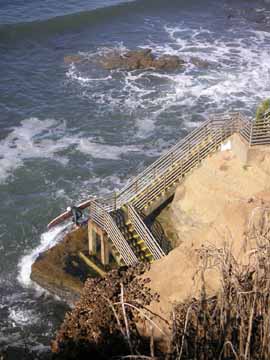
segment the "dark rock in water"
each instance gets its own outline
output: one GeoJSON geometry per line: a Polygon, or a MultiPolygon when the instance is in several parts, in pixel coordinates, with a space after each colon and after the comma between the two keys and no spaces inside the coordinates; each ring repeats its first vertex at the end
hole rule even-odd
{"type": "Polygon", "coordinates": [[[152,68],[158,70],[165,70],[169,71],[171,70],[175,70],[183,66],[185,62],[177,56],[167,55],[162,56],[158,58],[153,55],[151,49],[143,49],[137,50],[129,51],[123,54],[115,53],[111,53],[106,55],[100,62],[103,67],[108,70],[113,70],[117,69],[124,70],[128,70],[147,69],[152,68]]]}
{"type": "Polygon", "coordinates": [[[51,293],[58,296],[69,304],[72,305],[79,297],[84,283],[87,278],[97,276],[81,259],[78,254],[80,252],[87,252],[88,248],[88,243],[87,226],[73,230],[65,236],[62,241],[40,255],[36,260],[32,266],[31,279],[47,290],[51,293]]]}

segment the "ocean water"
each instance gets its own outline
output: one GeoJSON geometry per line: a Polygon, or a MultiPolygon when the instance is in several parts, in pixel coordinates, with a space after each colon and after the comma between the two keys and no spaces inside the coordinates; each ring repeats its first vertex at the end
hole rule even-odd
{"type": "Polygon", "coordinates": [[[65,305],[42,290],[30,280],[31,265],[39,253],[61,240],[64,226],[46,232],[47,223],[69,205],[86,199],[93,194],[101,195],[124,185],[127,179],[152,162],[164,151],[207,118],[208,113],[240,110],[248,116],[253,116],[258,102],[270,96],[270,1],[256,0],[204,0],[154,0],[123,1],[111,0],[57,0],[0,0],[0,349],[12,346],[22,348],[25,344],[38,351],[46,351],[51,340],[64,315],[65,305]],[[177,54],[188,63],[184,69],[169,73],[151,71],[106,71],[98,66],[94,59],[112,49],[121,50],[150,47],[156,55],[177,54]],[[64,64],[64,56],[78,54],[88,60],[81,64],[64,64]],[[193,56],[209,62],[208,68],[198,68],[189,61],[193,56]]]}

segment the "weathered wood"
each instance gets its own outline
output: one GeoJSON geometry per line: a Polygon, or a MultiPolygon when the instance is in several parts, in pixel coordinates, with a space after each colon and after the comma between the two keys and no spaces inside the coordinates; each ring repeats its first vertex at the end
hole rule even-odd
{"type": "Polygon", "coordinates": [[[136,231],[139,235],[144,241],[148,249],[153,256],[154,260],[157,260],[161,258],[166,255],[164,251],[161,248],[155,239],[152,234],[146,226],[135,209],[132,205],[127,205],[128,215],[129,220],[130,219],[131,223],[136,231]]]}
{"type": "Polygon", "coordinates": [[[79,257],[91,268],[102,277],[105,277],[106,273],[100,268],[92,261],[81,252],[79,252],[79,257]]]}
{"type": "Polygon", "coordinates": [[[108,238],[106,234],[104,232],[101,237],[101,263],[104,265],[108,265],[109,263],[109,247],[108,238]]]}

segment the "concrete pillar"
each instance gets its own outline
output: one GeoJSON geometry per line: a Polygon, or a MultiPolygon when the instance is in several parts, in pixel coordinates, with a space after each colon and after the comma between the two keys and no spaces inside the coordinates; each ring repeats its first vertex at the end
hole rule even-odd
{"type": "Polygon", "coordinates": [[[103,233],[101,235],[101,263],[104,265],[108,265],[109,263],[109,246],[107,234],[103,233]]]}

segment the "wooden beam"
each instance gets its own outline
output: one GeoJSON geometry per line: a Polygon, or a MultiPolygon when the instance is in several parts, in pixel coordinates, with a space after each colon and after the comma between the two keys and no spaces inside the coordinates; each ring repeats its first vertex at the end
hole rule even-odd
{"type": "Polygon", "coordinates": [[[79,252],[79,257],[91,268],[102,277],[104,278],[106,275],[107,274],[92,261],[81,252],[79,252]]]}

